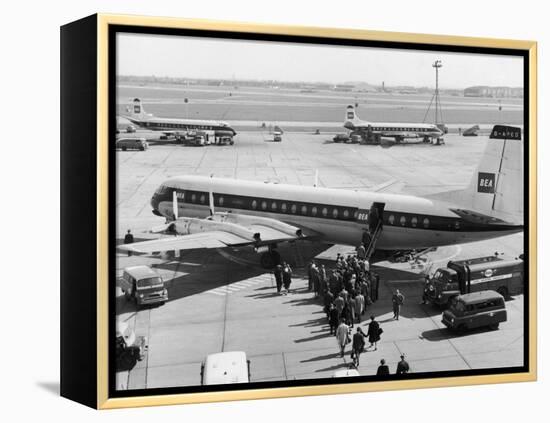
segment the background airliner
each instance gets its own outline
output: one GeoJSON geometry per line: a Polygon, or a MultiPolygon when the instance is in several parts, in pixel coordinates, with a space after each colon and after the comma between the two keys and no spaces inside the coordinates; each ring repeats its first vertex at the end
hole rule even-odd
{"type": "Polygon", "coordinates": [[[190,175],[171,178],[160,185],[151,199],[153,213],[166,218],[166,223],[154,229],[154,232],[171,234],[175,236],[124,245],[122,249],[142,253],[190,249],[252,246],[262,254],[261,263],[267,268],[279,260],[275,248],[278,243],[306,239],[314,239],[325,243],[357,246],[363,241],[363,231],[369,228],[371,235],[370,253],[379,250],[390,251],[420,249],[484,240],[523,231],[523,148],[521,139],[497,139],[503,128],[517,135],[521,131],[516,128],[495,126],[481,161],[466,189],[453,192],[453,202],[386,192],[386,184],[381,190],[362,191],[267,183],[190,175]],[[378,221],[371,221],[375,215],[378,221]]]}
{"type": "Polygon", "coordinates": [[[353,106],[348,105],[346,111],[344,127],[355,132],[361,132],[365,138],[371,136],[376,143],[380,143],[380,138],[385,137],[394,138],[396,142],[400,142],[405,139],[410,138],[421,138],[428,143],[434,139],[440,139],[445,133],[435,125],[422,123],[398,123],[370,122],[359,119],[353,106]]]}
{"type": "Polygon", "coordinates": [[[236,135],[236,131],[225,122],[210,120],[203,120],[171,118],[163,118],[154,116],[150,113],[146,113],[139,98],[135,98],[132,103],[127,109],[129,115],[122,116],[141,128],[157,131],[161,131],[166,134],[182,132],[192,130],[214,131],[216,137],[221,137],[228,136],[232,137],[236,135]]]}

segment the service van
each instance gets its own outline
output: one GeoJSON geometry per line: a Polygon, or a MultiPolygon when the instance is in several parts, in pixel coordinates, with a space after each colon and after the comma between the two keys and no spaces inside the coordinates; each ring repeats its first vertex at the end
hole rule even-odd
{"type": "Polygon", "coordinates": [[[455,297],[449,309],[444,311],[442,317],[442,323],[450,329],[460,331],[475,329],[481,327],[488,327],[493,330],[498,329],[499,324],[507,320],[507,314],[504,297],[497,292],[490,290],[461,295],[455,297]]]}
{"type": "Polygon", "coordinates": [[[144,151],[148,148],[148,144],[145,138],[120,138],[116,140],[116,149],[120,149],[124,151],[133,149],[136,150],[144,151]]]}
{"type": "Polygon", "coordinates": [[[168,300],[168,292],[161,276],[156,271],[145,265],[127,267],[123,271],[122,277],[120,280],[120,286],[125,295],[128,300],[132,300],[139,306],[158,303],[162,304],[168,300]]]}
{"type": "Polygon", "coordinates": [[[524,261],[520,258],[507,258],[501,255],[483,257],[458,261],[449,261],[446,268],[440,268],[435,271],[432,277],[427,279],[423,296],[426,301],[439,306],[450,306],[455,296],[487,290],[495,290],[506,299],[511,295],[516,295],[523,292],[524,272],[524,261]]]}
{"type": "Polygon", "coordinates": [[[211,385],[241,383],[248,383],[250,380],[250,362],[247,358],[245,353],[241,351],[228,352],[216,353],[208,355],[205,360],[201,365],[201,385],[211,385]]]}

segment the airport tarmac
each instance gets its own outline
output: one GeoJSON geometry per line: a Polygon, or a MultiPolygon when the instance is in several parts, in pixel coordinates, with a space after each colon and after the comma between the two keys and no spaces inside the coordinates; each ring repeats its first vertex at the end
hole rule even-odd
{"type": "MultiPolygon", "coordinates": [[[[164,305],[137,310],[117,291],[117,318],[128,322],[138,335],[148,338],[148,354],[131,371],[117,373],[117,389],[131,389],[196,385],[200,383],[200,364],[208,354],[224,351],[243,350],[251,361],[251,381],[262,381],[325,378],[350,365],[349,346],[343,359],[339,357],[335,338],[330,335],[321,302],[308,292],[304,266],[311,256],[331,268],[336,252],[353,253],[353,247],[343,246],[326,247],[306,242],[280,247],[280,253],[293,264],[295,278],[288,296],[277,295],[272,275],[259,266],[259,256],[249,250],[200,250],[188,252],[178,259],[168,256],[137,256],[117,255],[117,272],[130,265],[148,264],[157,269],[168,283],[170,300],[164,305]]],[[[467,184],[487,141],[487,137],[466,138],[448,134],[444,146],[420,144],[388,147],[332,143],[332,134],[322,133],[285,132],[282,143],[274,143],[269,132],[239,132],[233,146],[192,147],[152,143],[148,151],[117,151],[118,184],[117,195],[117,238],[131,228],[136,239],[152,237],[143,232],[164,220],[151,214],[149,199],[160,183],[174,175],[196,174],[306,185],[312,185],[316,168],[321,186],[355,189],[364,189],[393,179],[405,182],[404,193],[422,195],[462,188],[467,184]]],[[[522,233],[485,242],[445,247],[426,255],[427,261],[422,263],[377,263],[374,269],[381,277],[380,298],[366,313],[376,315],[384,330],[378,350],[362,354],[359,373],[373,376],[381,358],[385,358],[393,372],[401,353],[405,353],[413,372],[422,372],[519,366],[523,364],[523,296],[517,296],[507,302],[508,320],[496,331],[481,330],[458,336],[442,328],[440,310],[420,304],[424,274],[446,264],[447,260],[490,255],[496,251],[515,256],[524,251],[522,233]],[[391,320],[391,289],[399,288],[406,297],[401,320],[391,320]]]]}

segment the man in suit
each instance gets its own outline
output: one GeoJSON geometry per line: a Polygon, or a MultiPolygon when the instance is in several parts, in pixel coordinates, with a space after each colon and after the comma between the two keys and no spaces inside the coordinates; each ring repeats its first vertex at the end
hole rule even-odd
{"type": "Polygon", "coordinates": [[[389,367],[386,363],[385,359],[381,359],[380,364],[380,366],[378,367],[376,375],[379,376],[387,376],[390,374],[389,367]]]}
{"type": "Polygon", "coordinates": [[[409,365],[405,359],[405,355],[403,353],[400,357],[401,359],[402,360],[398,362],[396,370],[396,374],[399,375],[403,375],[408,373],[410,369],[409,365]]]}
{"type": "Polygon", "coordinates": [[[397,289],[393,295],[392,298],[392,303],[394,316],[392,317],[396,320],[399,320],[400,313],[401,307],[402,306],[404,302],[404,298],[403,293],[402,295],[398,289],[397,289]]]}
{"type": "Polygon", "coordinates": [[[353,359],[355,367],[359,367],[359,360],[360,356],[364,349],[365,343],[364,339],[366,335],[365,335],[360,327],[358,327],[356,332],[353,337],[352,344],[352,349],[353,359]]]}
{"type": "MultiPolygon", "coordinates": [[[[134,242],[134,238],[132,234],[130,229],[128,229],[124,239],[124,244],[130,244],[134,242]]],[[[130,251],[128,251],[128,256],[132,256],[132,252],[130,251]]]]}

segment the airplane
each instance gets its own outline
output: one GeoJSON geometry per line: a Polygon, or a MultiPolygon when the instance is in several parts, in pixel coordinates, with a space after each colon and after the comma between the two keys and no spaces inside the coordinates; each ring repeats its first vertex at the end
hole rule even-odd
{"type": "Polygon", "coordinates": [[[154,116],[150,113],[146,113],[139,98],[134,98],[132,104],[126,108],[129,115],[122,116],[134,124],[142,128],[154,131],[161,131],[166,135],[177,135],[181,132],[186,132],[192,130],[214,131],[215,138],[224,137],[233,137],[238,133],[225,122],[209,120],[205,120],[166,118],[162,118],[154,116]]]}
{"type": "Polygon", "coordinates": [[[362,121],[357,115],[354,106],[348,105],[346,111],[344,127],[352,131],[361,133],[368,142],[370,140],[379,145],[382,137],[394,138],[397,143],[399,143],[406,139],[415,138],[422,138],[424,142],[430,142],[434,140],[439,144],[442,144],[444,132],[434,124],[416,123],[394,123],[374,122],[362,121]]]}
{"type": "Polygon", "coordinates": [[[122,250],[140,253],[152,253],[202,248],[252,247],[262,255],[260,261],[263,267],[270,268],[281,260],[275,247],[282,242],[299,242],[308,239],[328,244],[358,245],[365,240],[365,232],[369,235],[367,253],[369,260],[375,251],[389,255],[399,251],[418,250],[490,239],[523,231],[523,148],[520,135],[519,139],[498,139],[502,127],[519,134],[521,129],[497,125],[468,187],[452,194],[448,201],[389,192],[394,184],[386,184],[369,191],[302,186],[190,175],[170,178],[160,185],[150,199],[153,213],[166,219],[165,224],[150,230],[155,233],[172,236],[120,246],[122,250]]]}

